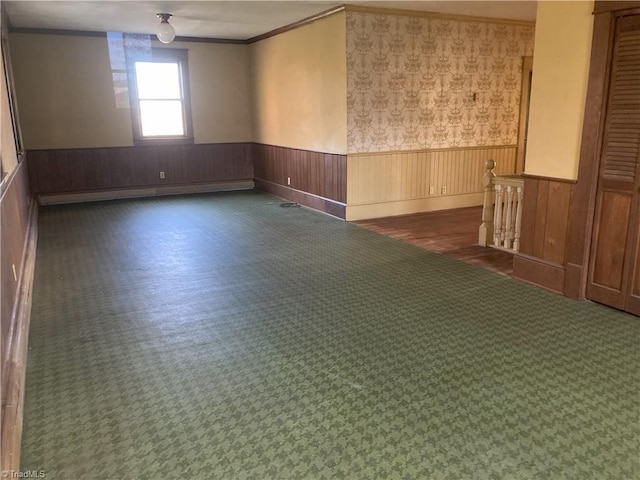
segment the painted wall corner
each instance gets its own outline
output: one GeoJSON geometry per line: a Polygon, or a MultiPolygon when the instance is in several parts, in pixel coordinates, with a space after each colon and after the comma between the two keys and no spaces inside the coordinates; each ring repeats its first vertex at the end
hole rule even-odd
{"type": "Polygon", "coordinates": [[[593,21],[593,1],[562,2],[538,2],[528,138],[525,170],[527,174],[573,180],[577,178],[589,70],[593,21]]]}
{"type": "Polygon", "coordinates": [[[346,27],[345,12],[340,12],[326,18],[257,42],[250,46],[251,60],[254,142],[266,144],[329,153],[346,154],[347,95],[346,90],[346,27]]]}

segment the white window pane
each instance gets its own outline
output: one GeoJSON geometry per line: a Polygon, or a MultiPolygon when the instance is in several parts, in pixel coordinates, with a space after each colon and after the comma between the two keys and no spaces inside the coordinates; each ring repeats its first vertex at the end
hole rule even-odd
{"type": "Polygon", "coordinates": [[[142,136],[163,136],[168,135],[175,136],[180,136],[184,135],[184,126],[181,101],[177,100],[154,101],[148,100],[140,100],[140,107],[142,136]]]}
{"type": "Polygon", "coordinates": [[[138,98],[143,99],[180,99],[181,95],[179,69],[178,63],[167,63],[135,62],[138,93],[138,98]]]}

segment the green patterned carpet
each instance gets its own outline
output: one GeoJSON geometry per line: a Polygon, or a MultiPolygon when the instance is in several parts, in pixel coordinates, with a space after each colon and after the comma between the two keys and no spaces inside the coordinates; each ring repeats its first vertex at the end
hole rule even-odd
{"type": "Polygon", "coordinates": [[[303,208],[281,208],[279,198],[247,192],[95,203],[42,208],[31,325],[21,469],[45,470],[48,479],[443,479],[460,480],[513,479],[638,480],[640,472],[640,319],[589,302],[576,302],[447,257],[431,253],[303,208]]]}

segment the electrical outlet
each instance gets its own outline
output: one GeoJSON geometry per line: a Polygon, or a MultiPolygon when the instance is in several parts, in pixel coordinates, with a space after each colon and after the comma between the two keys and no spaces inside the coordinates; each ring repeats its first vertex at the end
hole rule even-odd
{"type": "Polygon", "coordinates": [[[447,194],[447,188],[446,186],[442,186],[442,194],[445,195],[447,194]]]}
{"type": "Polygon", "coordinates": [[[436,194],[435,193],[435,188],[434,186],[430,186],[429,190],[429,194],[432,195],[436,194]]]}
{"type": "Polygon", "coordinates": [[[290,177],[287,177],[287,185],[290,185],[291,184],[291,180],[290,177]]]}
{"type": "Polygon", "coordinates": [[[159,174],[161,179],[164,179],[165,177],[165,173],[164,171],[160,171],[160,173],[159,174]]]}
{"type": "Polygon", "coordinates": [[[12,264],[12,270],[15,283],[16,281],[17,283],[17,275],[15,265],[16,264],[12,264]]]}

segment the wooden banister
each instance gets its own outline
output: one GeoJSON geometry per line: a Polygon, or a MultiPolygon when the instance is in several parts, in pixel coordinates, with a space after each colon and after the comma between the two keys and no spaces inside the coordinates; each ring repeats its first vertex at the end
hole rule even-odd
{"type": "Polygon", "coordinates": [[[495,164],[494,160],[488,160],[486,164],[486,172],[483,178],[484,194],[482,222],[479,228],[479,245],[492,247],[513,252],[519,252],[521,229],[523,191],[524,181],[520,175],[496,176],[494,172],[495,164]]]}
{"type": "Polygon", "coordinates": [[[493,237],[494,208],[493,199],[493,180],[496,176],[494,172],[495,164],[494,160],[488,160],[486,163],[486,171],[483,178],[484,194],[482,218],[482,223],[479,228],[479,245],[486,246],[491,244],[493,237]]]}

